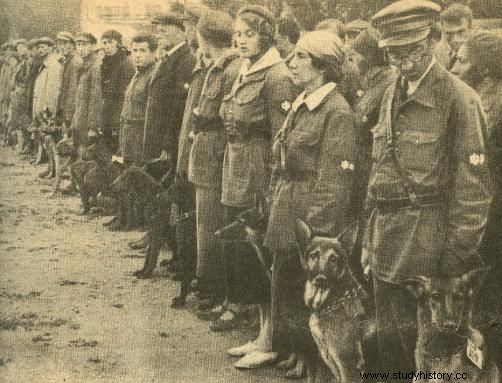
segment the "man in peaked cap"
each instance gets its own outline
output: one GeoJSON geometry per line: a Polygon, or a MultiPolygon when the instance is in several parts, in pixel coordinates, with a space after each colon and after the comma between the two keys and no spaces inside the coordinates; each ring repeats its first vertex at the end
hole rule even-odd
{"type": "Polygon", "coordinates": [[[383,98],[378,124],[373,128],[373,167],[370,177],[366,204],[368,208],[367,238],[364,245],[363,267],[372,273],[374,284],[378,338],[383,371],[414,371],[414,351],[417,337],[416,326],[417,307],[410,292],[419,295],[410,280],[419,276],[458,276],[483,265],[477,249],[483,233],[491,197],[489,176],[485,151],[486,128],[479,99],[475,92],[436,62],[433,53],[435,42],[440,39],[435,24],[439,17],[440,7],[434,3],[422,0],[401,0],[383,9],[374,16],[372,21],[381,34],[379,46],[385,49],[390,63],[397,68],[400,74],[396,82],[388,88],[383,98]]]}

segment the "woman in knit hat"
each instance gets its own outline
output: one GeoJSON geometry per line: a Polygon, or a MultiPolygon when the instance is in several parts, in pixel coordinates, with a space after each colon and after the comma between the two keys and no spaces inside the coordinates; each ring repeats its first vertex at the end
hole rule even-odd
{"type": "MultiPolygon", "coordinates": [[[[222,194],[221,201],[224,206],[226,224],[233,222],[241,212],[254,206],[257,196],[267,196],[269,189],[271,170],[271,149],[272,138],[281,127],[290,105],[296,94],[288,69],[274,45],[276,26],[275,18],[271,12],[260,6],[245,6],[238,11],[234,31],[236,45],[242,62],[237,79],[233,84],[231,91],[223,98],[220,113],[228,138],[224,157],[222,177],[222,194]]],[[[274,360],[278,355],[272,352],[271,338],[264,336],[270,323],[270,302],[269,283],[263,283],[264,267],[253,267],[254,271],[249,271],[250,260],[256,260],[256,255],[247,248],[226,246],[224,251],[229,263],[227,270],[227,301],[237,305],[223,305],[222,316],[209,327],[215,332],[239,326],[240,309],[238,304],[261,304],[263,322],[258,342],[248,344],[241,348],[229,350],[230,355],[243,356],[253,351],[253,356],[243,358],[235,364],[236,368],[253,368],[274,360]]]]}
{"type": "MultiPolygon", "coordinates": [[[[294,83],[303,90],[293,103],[284,125],[275,137],[273,146],[274,174],[272,179],[276,180],[267,231],[264,244],[274,253],[273,267],[272,298],[274,329],[274,340],[284,338],[284,334],[291,337],[295,351],[308,353],[309,344],[304,341],[310,337],[307,325],[308,314],[302,299],[304,286],[303,274],[297,252],[290,250],[290,243],[296,241],[295,230],[297,219],[304,220],[315,235],[333,238],[348,228],[354,217],[351,207],[356,156],[356,135],[352,110],[338,88],[342,75],[342,68],[345,58],[342,41],[332,33],[324,31],[306,33],[298,42],[289,63],[294,83]],[[296,348],[303,343],[303,350],[296,348]]],[[[294,378],[305,372],[295,368],[286,376],[294,378]]],[[[314,299],[311,308],[317,309],[324,303],[321,299],[314,299]]]]}

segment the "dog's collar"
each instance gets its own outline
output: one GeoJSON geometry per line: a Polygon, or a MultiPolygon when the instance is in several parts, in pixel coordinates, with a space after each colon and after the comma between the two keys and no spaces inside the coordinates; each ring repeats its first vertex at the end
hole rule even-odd
{"type": "Polygon", "coordinates": [[[196,211],[194,210],[193,210],[179,214],[175,221],[177,223],[184,221],[195,216],[196,211]]]}
{"type": "Polygon", "coordinates": [[[356,319],[360,319],[364,317],[365,313],[364,307],[361,300],[367,297],[366,292],[360,287],[357,288],[354,288],[345,292],[342,296],[335,300],[324,309],[320,310],[323,315],[335,314],[340,312],[340,307],[342,307],[345,313],[349,318],[356,319]]]}

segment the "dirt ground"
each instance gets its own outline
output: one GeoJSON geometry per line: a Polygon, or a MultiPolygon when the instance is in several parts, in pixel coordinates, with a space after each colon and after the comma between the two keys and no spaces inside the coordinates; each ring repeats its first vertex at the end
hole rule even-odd
{"type": "Polygon", "coordinates": [[[77,215],[80,198],[62,196],[52,197],[52,181],[39,179],[37,175],[46,165],[36,167],[23,160],[11,148],[0,148],[0,382],[5,383],[85,383],[224,382],[286,382],[281,373],[272,367],[256,371],[238,371],[233,366],[234,360],[226,356],[225,350],[248,340],[255,334],[252,329],[216,334],[209,331],[208,325],[195,317],[195,299],[190,297],[187,309],[179,310],[169,309],[169,303],[178,292],[178,284],[161,275],[149,280],[137,280],[130,273],[143,265],[142,256],[128,248],[127,242],[140,237],[140,232],[110,233],[102,224],[108,217],[89,218],[77,215]]]}

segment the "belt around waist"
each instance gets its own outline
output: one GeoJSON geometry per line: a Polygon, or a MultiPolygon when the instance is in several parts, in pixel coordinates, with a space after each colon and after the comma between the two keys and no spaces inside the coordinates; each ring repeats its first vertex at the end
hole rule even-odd
{"type": "Polygon", "coordinates": [[[421,208],[439,205],[445,201],[445,197],[444,193],[432,193],[430,194],[416,195],[416,201],[412,202],[409,197],[395,198],[386,199],[384,198],[376,198],[376,206],[379,210],[384,211],[393,211],[402,209],[415,208],[421,208]]]}

